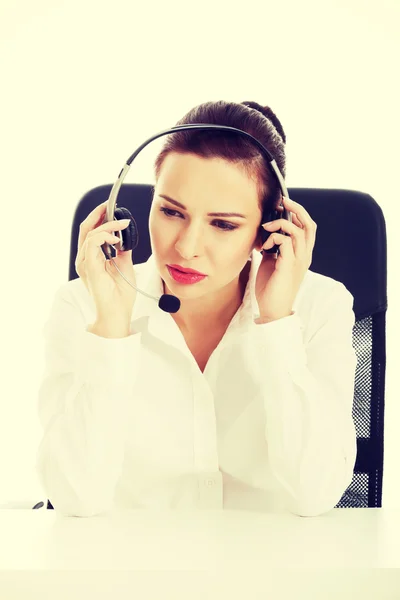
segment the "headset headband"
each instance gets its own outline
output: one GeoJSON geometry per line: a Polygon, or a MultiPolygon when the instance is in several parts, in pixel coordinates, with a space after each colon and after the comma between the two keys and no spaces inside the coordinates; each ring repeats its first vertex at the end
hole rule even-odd
{"type": "Polygon", "coordinates": [[[117,179],[112,188],[107,203],[107,208],[106,213],[107,217],[107,221],[113,221],[117,197],[121,186],[130,168],[131,164],[140,151],[152,141],[162,136],[180,131],[191,130],[219,130],[232,131],[249,138],[255,143],[267,159],[275,174],[282,192],[283,196],[289,197],[284,179],[273,157],[267,148],[252,135],[240,129],[234,127],[212,124],[184,124],[159,132],[148,139],[136,149],[126,162],[119,174],[117,179]]]}

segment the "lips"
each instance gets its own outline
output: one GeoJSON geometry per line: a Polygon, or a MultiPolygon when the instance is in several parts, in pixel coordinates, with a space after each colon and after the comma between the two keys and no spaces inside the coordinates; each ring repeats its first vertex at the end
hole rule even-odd
{"type": "Polygon", "coordinates": [[[197,275],[201,276],[205,276],[205,274],[192,269],[185,269],[182,267],[181,266],[172,264],[168,266],[182,273],[187,274],[197,275]]]}

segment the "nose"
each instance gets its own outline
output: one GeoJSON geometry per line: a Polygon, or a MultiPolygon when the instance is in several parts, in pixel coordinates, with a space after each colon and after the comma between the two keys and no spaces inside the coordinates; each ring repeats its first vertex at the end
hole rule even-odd
{"type": "Polygon", "coordinates": [[[181,231],[178,237],[178,241],[176,242],[175,247],[179,254],[186,260],[190,260],[194,256],[201,254],[202,248],[202,244],[201,240],[203,235],[200,227],[195,228],[190,226],[185,229],[181,231]]]}

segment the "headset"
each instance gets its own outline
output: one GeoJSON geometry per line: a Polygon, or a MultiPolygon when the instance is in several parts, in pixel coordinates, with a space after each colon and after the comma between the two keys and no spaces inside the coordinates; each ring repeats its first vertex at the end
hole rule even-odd
{"type": "MultiPolygon", "coordinates": [[[[200,124],[187,124],[176,126],[162,131],[151,137],[138,147],[128,159],[119,174],[117,179],[112,188],[107,202],[105,215],[102,224],[115,220],[130,219],[129,225],[124,230],[112,232],[118,237],[121,251],[133,250],[137,247],[139,239],[138,229],[135,220],[129,210],[123,207],[116,207],[118,193],[133,161],[143,148],[147,146],[150,142],[162,136],[185,130],[218,130],[235,132],[252,140],[266,158],[278,181],[283,196],[289,198],[289,196],[284,179],[273,157],[266,147],[252,135],[238,128],[220,125],[202,123],[200,124]]],[[[179,298],[170,294],[164,294],[159,298],[148,294],[130,283],[114,262],[111,247],[117,256],[115,246],[105,242],[101,247],[107,260],[110,260],[120,274],[128,284],[139,292],[157,301],[160,309],[169,313],[176,313],[179,309],[181,304],[179,298]]],[[[292,214],[281,204],[283,211],[273,210],[263,212],[261,224],[282,218],[292,222],[292,214]]],[[[262,244],[266,242],[271,233],[267,231],[260,225],[262,244]]],[[[272,248],[261,251],[270,254],[280,254],[279,246],[275,244],[272,248]]],[[[289,235],[288,233],[278,230],[285,235],[289,235]]]]}

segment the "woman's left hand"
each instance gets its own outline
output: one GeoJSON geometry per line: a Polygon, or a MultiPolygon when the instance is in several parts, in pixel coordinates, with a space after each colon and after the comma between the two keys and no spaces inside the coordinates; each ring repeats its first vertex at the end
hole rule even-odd
{"type": "Polygon", "coordinates": [[[267,322],[291,315],[294,301],[306,273],[312,262],[312,254],[315,243],[317,226],[303,206],[286,197],[282,196],[284,207],[292,213],[292,224],[286,219],[279,219],[271,222],[270,226],[262,224],[265,229],[272,233],[262,247],[264,249],[269,249],[275,244],[279,245],[280,253],[278,257],[274,254],[264,254],[257,273],[255,288],[255,293],[259,309],[260,318],[261,322],[267,322]],[[280,229],[290,235],[277,233],[280,229]]]}

